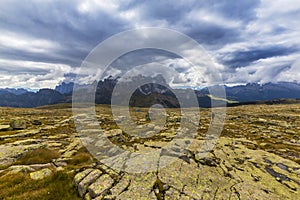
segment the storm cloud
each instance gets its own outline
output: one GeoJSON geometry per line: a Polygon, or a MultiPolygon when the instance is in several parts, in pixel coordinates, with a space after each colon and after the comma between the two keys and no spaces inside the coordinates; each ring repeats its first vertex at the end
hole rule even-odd
{"type": "MultiPolygon", "coordinates": [[[[0,4],[0,87],[22,87],[29,88],[54,87],[61,82],[73,79],[82,62],[92,49],[104,40],[117,33],[135,28],[148,27],[160,27],[169,28],[184,33],[201,44],[211,56],[223,77],[225,83],[233,83],[291,81],[300,81],[299,59],[300,55],[300,4],[292,0],[283,1],[259,0],[232,1],[218,0],[208,1],[204,0],[154,1],[142,1],[134,0],[130,1],[88,0],[61,1],[57,0],[49,1],[34,0],[21,2],[14,0],[2,0],[0,4]]],[[[124,56],[112,63],[110,74],[117,76],[122,67],[128,67],[144,65],[152,66],[156,63],[172,66],[184,77],[189,68],[178,56],[166,52],[151,50],[146,50],[133,53],[128,56],[124,56]]]]}

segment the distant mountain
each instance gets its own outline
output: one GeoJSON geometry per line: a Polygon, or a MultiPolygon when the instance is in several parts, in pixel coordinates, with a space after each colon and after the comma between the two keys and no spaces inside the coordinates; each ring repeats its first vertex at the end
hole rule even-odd
{"type": "Polygon", "coordinates": [[[254,83],[250,83],[246,85],[243,85],[231,87],[227,87],[225,88],[227,97],[227,99],[242,102],[258,101],[262,101],[287,98],[295,99],[296,98],[300,98],[300,84],[292,82],[281,82],[277,83],[268,83],[260,85],[261,84],[254,83]]]}
{"type": "MultiPolygon", "coordinates": [[[[136,89],[131,96],[129,104],[132,106],[143,107],[149,107],[154,104],[161,104],[167,107],[175,108],[181,106],[173,91],[182,98],[185,102],[189,102],[190,97],[188,94],[189,91],[195,92],[198,102],[200,107],[211,107],[212,101],[215,106],[225,106],[223,105],[233,106],[247,104],[265,103],[270,104],[298,102],[290,99],[300,99],[300,84],[287,82],[260,84],[253,83],[249,84],[230,87],[225,86],[227,97],[227,99],[222,99],[209,94],[209,88],[205,88],[200,90],[184,89],[171,89],[162,77],[158,76],[153,78],[140,76],[138,76],[130,81],[120,83],[121,91],[129,91],[129,88],[135,88],[134,83],[144,82],[148,82],[148,83],[136,89]]],[[[54,89],[42,89],[37,92],[31,92],[24,89],[0,89],[0,106],[17,107],[34,107],[59,103],[71,103],[74,83],[63,83],[54,89]]],[[[95,103],[100,104],[111,104],[111,98],[115,87],[119,80],[118,78],[109,77],[101,81],[96,82],[91,85],[80,85],[76,87],[79,92],[81,89],[84,95],[86,91],[96,87],[95,99],[95,103]]],[[[114,98],[119,98],[120,102],[124,101],[122,93],[118,96],[114,96],[114,98]]],[[[215,88],[220,86],[211,86],[215,88]]],[[[187,104],[184,106],[192,106],[187,104]]]]}
{"type": "Polygon", "coordinates": [[[11,94],[20,95],[25,93],[29,91],[28,90],[21,88],[16,89],[14,88],[7,88],[1,89],[0,87],[0,95],[3,94],[9,94],[7,93],[11,94]]]}
{"type": "Polygon", "coordinates": [[[63,83],[55,87],[55,91],[57,91],[62,94],[68,94],[72,93],[74,85],[74,84],[73,82],[67,83],[63,82],[63,83]]]}
{"type": "Polygon", "coordinates": [[[26,92],[22,94],[17,95],[17,94],[10,93],[6,93],[0,94],[0,106],[15,107],[35,107],[45,105],[47,105],[64,102],[64,95],[63,95],[58,92],[54,90],[48,89],[42,89],[35,93],[33,92],[26,92]]]}

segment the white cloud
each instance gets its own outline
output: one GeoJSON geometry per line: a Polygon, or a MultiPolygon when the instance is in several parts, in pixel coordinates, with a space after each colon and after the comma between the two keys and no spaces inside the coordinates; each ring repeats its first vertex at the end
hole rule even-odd
{"type": "Polygon", "coordinates": [[[224,16],[221,16],[220,13],[216,13],[211,11],[212,10],[207,10],[204,8],[205,9],[193,10],[185,17],[185,20],[195,23],[197,23],[201,28],[201,24],[204,23],[212,25],[217,25],[222,27],[235,28],[239,28],[242,24],[243,23],[239,20],[241,19],[229,19],[224,16]]]}
{"type": "Polygon", "coordinates": [[[2,31],[0,37],[0,48],[5,48],[18,50],[30,52],[35,53],[46,53],[54,50],[55,49],[57,50],[60,46],[58,43],[51,41],[43,39],[35,38],[26,36],[11,32],[7,31],[2,31]]]}
{"type": "Polygon", "coordinates": [[[13,87],[20,88],[22,87],[35,89],[42,88],[54,88],[57,84],[65,79],[64,75],[71,72],[72,70],[71,66],[63,64],[46,63],[40,62],[24,61],[8,60],[0,59],[0,88],[13,87]],[[11,67],[6,67],[9,65],[11,67]]]}
{"type": "Polygon", "coordinates": [[[300,83],[300,59],[296,61],[291,65],[291,66],[277,75],[276,80],[279,81],[291,81],[300,83]]]}
{"type": "Polygon", "coordinates": [[[236,68],[235,72],[226,74],[227,79],[226,82],[231,83],[236,83],[234,82],[242,83],[257,82],[262,83],[282,81],[295,81],[299,82],[300,78],[300,68],[299,62],[293,62],[293,60],[300,60],[300,55],[296,54],[291,54],[293,55],[273,57],[271,58],[261,59],[257,61],[253,64],[249,66],[236,68]]]}
{"type": "MultiPolygon", "coordinates": [[[[219,70],[207,69],[208,65],[208,61],[203,61],[200,67],[199,62],[195,64],[197,65],[193,65],[186,60],[182,58],[166,58],[164,59],[157,59],[154,61],[144,64],[132,67],[132,68],[125,71],[120,70],[115,67],[109,67],[108,71],[105,72],[105,77],[112,73],[116,76],[121,76],[132,77],[140,75],[144,76],[153,77],[160,75],[164,78],[167,83],[172,87],[184,87],[193,86],[191,87],[207,86],[213,84],[219,84],[220,74],[213,74],[219,70]],[[217,78],[214,77],[217,76],[217,78]]],[[[212,61],[210,63],[214,63],[215,66],[223,66],[212,61]]],[[[213,68],[212,66],[209,67],[213,68]]]]}
{"type": "Polygon", "coordinates": [[[116,2],[108,0],[103,0],[99,1],[95,0],[87,0],[83,1],[79,1],[79,3],[77,6],[77,8],[80,13],[89,14],[93,14],[100,11],[107,12],[115,13],[117,10],[119,6],[116,2]]]}

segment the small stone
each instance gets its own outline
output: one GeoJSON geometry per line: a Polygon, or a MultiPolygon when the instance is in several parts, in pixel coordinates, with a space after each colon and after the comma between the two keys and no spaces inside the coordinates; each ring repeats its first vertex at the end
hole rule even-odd
{"type": "Polygon", "coordinates": [[[261,178],[262,177],[251,174],[251,176],[255,182],[257,182],[261,180],[261,178]]]}
{"type": "Polygon", "coordinates": [[[33,171],[39,170],[45,168],[50,168],[55,166],[51,163],[48,163],[44,164],[33,164],[29,166],[35,170],[33,171]]]}
{"type": "Polygon", "coordinates": [[[60,166],[61,167],[57,167],[56,170],[57,171],[63,171],[64,169],[64,168],[60,166]]]}
{"type": "Polygon", "coordinates": [[[281,182],[281,181],[280,177],[276,177],[276,180],[280,182],[281,182]]]}
{"type": "Polygon", "coordinates": [[[44,179],[44,178],[49,176],[53,173],[52,172],[50,169],[46,168],[35,172],[31,172],[30,175],[31,179],[36,180],[44,179]]]}
{"type": "Polygon", "coordinates": [[[288,134],[294,135],[295,133],[295,131],[290,130],[286,130],[284,131],[288,134]]]}
{"type": "Polygon", "coordinates": [[[62,143],[52,142],[54,143],[48,143],[48,147],[53,148],[61,147],[62,145],[62,143]]]}
{"type": "Polygon", "coordinates": [[[5,131],[9,130],[10,126],[11,125],[0,125],[0,131],[5,131]]]}
{"type": "Polygon", "coordinates": [[[42,122],[39,120],[33,120],[32,123],[34,125],[42,125],[42,122]]]}
{"type": "Polygon", "coordinates": [[[60,167],[60,166],[63,167],[67,166],[67,163],[65,162],[60,161],[57,161],[53,162],[55,166],[60,167]]]}
{"type": "Polygon", "coordinates": [[[258,122],[262,123],[266,123],[268,121],[266,119],[260,118],[259,117],[258,122]]]}
{"type": "Polygon", "coordinates": [[[290,143],[294,143],[298,142],[294,139],[289,140],[292,142],[290,143]]]}
{"type": "Polygon", "coordinates": [[[66,134],[57,134],[59,135],[54,135],[48,136],[48,139],[53,139],[53,140],[66,138],[69,136],[66,134]]]}
{"type": "Polygon", "coordinates": [[[294,169],[294,173],[298,175],[300,175],[300,169],[294,169]]]}

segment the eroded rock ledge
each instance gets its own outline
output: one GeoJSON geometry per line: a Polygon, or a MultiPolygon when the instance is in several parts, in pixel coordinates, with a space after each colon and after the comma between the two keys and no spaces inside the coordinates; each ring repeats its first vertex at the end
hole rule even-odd
{"type": "Polygon", "coordinates": [[[78,190],[80,196],[85,199],[181,199],[285,199],[297,199],[300,194],[300,165],[294,162],[262,150],[252,150],[243,145],[245,143],[254,143],[244,139],[220,138],[217,145],[213,151],[203,158],[197,158],[192,149],[187,150],[184,159],[180,159],[168,166],[151,173],[135,174],[130,174],[123,172],[118,172],[111,169],[102,164],[98,164],[93,168],[84,169],[75,175],[74,184],[78,190]]]}

